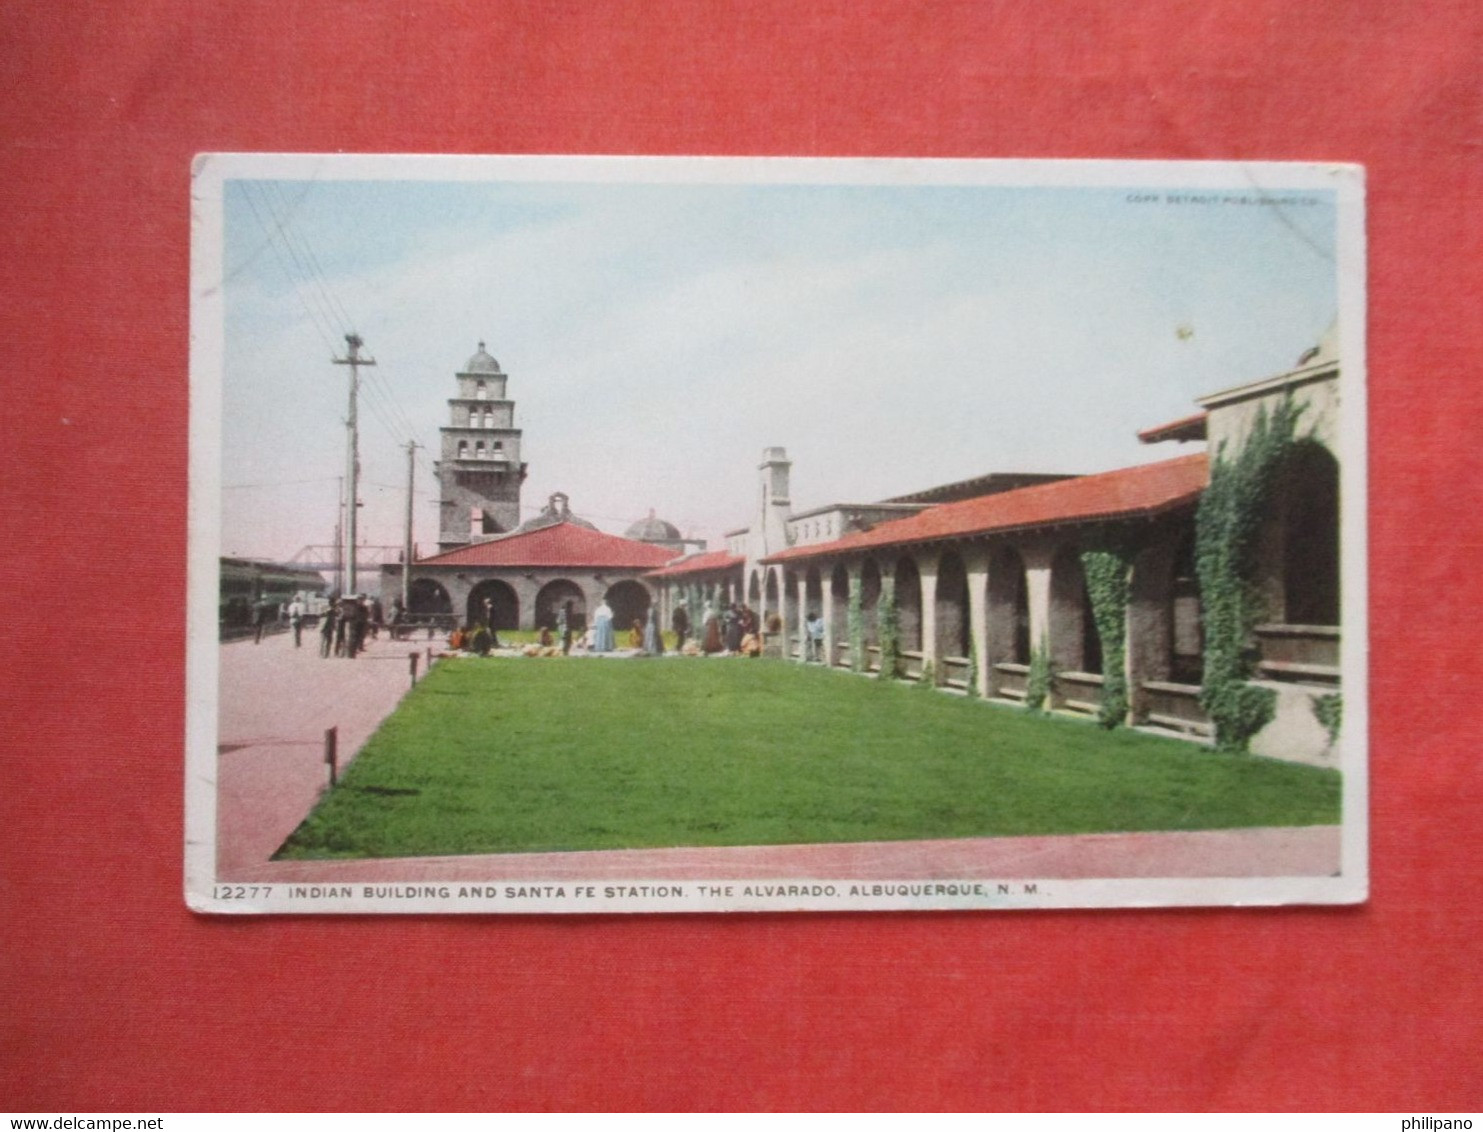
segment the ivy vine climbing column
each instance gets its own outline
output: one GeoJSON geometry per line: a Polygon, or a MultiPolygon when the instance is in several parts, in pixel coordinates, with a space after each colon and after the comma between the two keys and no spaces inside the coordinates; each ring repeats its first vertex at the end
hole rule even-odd
{"type": "Polygon", "coordinates": [[[848,578],[848,607],[847,622],[849,665],[852,670],[858,673],[866,670],[865,640],[863,614],[863,589],[860,564],[850,564],[848,578]]]}
{"type": "Polygon", "coordinates": [[[1130,553],[1121,546],[1082,552],[1081,562],[1096,629],[1101,646],[1103,685],[1098,720],[1105,728],[1117,727],[1126,722],[1129,710],[1126,649],[1128,608],[1130,589],[1130,553]]]}
{"type": "Polygon", "coordinates": [[[1264,518],[1268,513],[1281,470],[1296,441],[1299,409],[1289,397],[1277,403],[1269,414],[1265,405],[1258,412],[1244,442],[1233,455],[1224,444],[1211,465],[1210,483],[1201,499],[1196,518],[1196,567],[1199,579],[1205,636],[1204,671],[1200,703],[1215,725],[1217,746],[1228,751],[1247,751],[1252,738],[1275,716],[1275,692],[1248,683],[1254,672],[1253,629],[1264,613],[1258,591],[1258,545],[1264,518]]]}
{"type": "Polygon", "coordinates": [[[882,570],[880,594],[877,605],[877,639],[880,656],[878,677],[884,680],[896,678],[899,672],[900,655],[899,630],[895,572],[890,570],[882,570]]]}

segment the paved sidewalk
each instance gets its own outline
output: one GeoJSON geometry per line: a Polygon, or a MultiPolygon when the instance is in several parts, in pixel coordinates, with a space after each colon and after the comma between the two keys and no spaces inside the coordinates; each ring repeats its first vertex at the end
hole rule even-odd
{"type": "Polygon", "coordinates": [[[327,782],[323,740],[325,729],[338,726],[338,761],[341,772],[410,687],[408,654],[419,652],[419,680],[425,673],[427,640],[390,641],[385,633],[356,659],[320,658],[318,634],[305,630],[302,648],[295,649],[291,634],[276,634],[256,644],[248,640],[220,645],[220,716],[218,738],[218,872],[222,878],[267,861],[313,807],[327,782]]]}

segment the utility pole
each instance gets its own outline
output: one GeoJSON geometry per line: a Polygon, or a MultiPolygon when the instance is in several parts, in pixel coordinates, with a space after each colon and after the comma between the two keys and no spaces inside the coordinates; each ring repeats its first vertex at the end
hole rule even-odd
{"type": "Polygon", "coordinates": [[[349,395],[347,425],[347,467],[348,489],[346,497],[346,594],[358,593],[356,573],[357,515],[359,505],[358,484],[358,424],[357,420],[358,374],[359,366],[375,366],[374,358],[361,357],[359,352],[364,342],[357,333],[352,332],[344,335],[348,348],[346,358],[332,358],[332,363],[350,366],[349,395]]]}
{"type": "Polygon", "coordinates": [[[337,477],[337,514],[334,534],[336,591],[340,596],[344,596],[345,590],[343,527],[344,513],[344,477],[337,477]]]}
{"type": "Polygon", "coordinates": [[[409,610],[410,598],[410,574],[413,558],[413,515],[415,452],[420,445],[414,440],[410,440],[406,446],[408,455],[407,491],[401,595],[403,615],[409,610]]]}

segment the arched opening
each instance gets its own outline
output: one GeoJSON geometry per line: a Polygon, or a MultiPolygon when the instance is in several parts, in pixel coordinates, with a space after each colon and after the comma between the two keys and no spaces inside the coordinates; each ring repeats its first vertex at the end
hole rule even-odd
{"type": "Polygon", "coordinates": [[[750,577],[747,590],[746,604],[755,609],[760,605],[761,595],[761,588],[758,573],[753,572],[750,577]]]}
{"type": "Polygon", "coordinates": [[[470,624],[487,624],[496,631],[517,629],[519,624],[519,600],[513,588],[506,582],[496,579],[487,579],[474,586],[469,595],[467,606],[467,619],[470,624]]]}
{"type": "Polygon", "coordinates": [[[469,446],[467,440],[460,440],[458,443],[456,459],[463,460],[468,458],[469,446]]]}
{"type": "Polygon", "coordinates": [[[614,629],[621,643],[624,634],[631,630],[636,622],[642,627],[647,616],[651,600],[649,592],[642,583],[632,580],[624,580],[615,583],[605,592],[604,599],[612,610],[614,629]]]}
{"type": "Polygon", "coordinates": [[[780,595],[777,568],[770,568],[766,571],[765,592],[765,606],[767,613],[766,617],[761,626],[763,631],[767,633],[774,633],[782,628],[780,612],[780,595]]]}
{"type": "Polygon", "coordinates": [[[898,644],[901,651],[918,652],[923,648],[922,629],[922,591],[920,575],[914,559],[909,556],[902,556],[895,565],[895,590],[897,613],[898,644]]]}
{"type": "Polygon", "coordinates": [[[482,379],[477,381],[475,395],[478,400],[485,400],[488,396],[488,390],[486,382],[482,379]]]}
{"type": "Polygon", "coordinates": [[[807,571],[805,577],[805,592],[804,601],[807,608],[803,611],[806,617],[809,613],[822,616],[823,591],[822,586],[822,580],[818,567],[812,565],[807,571]]]}
{"type": "MultiPolygon", "coordinates": [[[[1076,547],[1066,547],[1053,559],[1050,582],[1049,647],[1052,661],[1059,670],[1074,672],[1098,672],[1101,666],[1092,667],[1087,653],[1089,609],[1084,575],[1076,547]]],[[[1095,627],[1093,623],[1090,635],[1095,640],[1095,627]]]]}
{"type": "Polygon", "coordinates": [[[1192,530],[1180,543],[1174,557],[1169,592],[1169,677],[1173,682],[1193,685],[1201,683],[1203,676],[1203,623],[1195,555],[1195,537],[1192,530]]]}
{"type": "Polygon", "coordinates": [[[881,574],[878,566],[873,559],[867,559],[863,566],[861,576],[861,618],[864,641],[867,648],[878,646],[879,642],[878,625],[878,607],[881,591],[881,574]]]}
{"type": "Polygon", "coordinates": [[[535,622],[537,627],[556,628],[558,613],[568,602],[572,602],[568,625],[574,634],[585,631],[587,624],[586,598],[578,585],[568,579],[559,579],[548,583],[539,590],[535,599],[535,622]]]}
{"type": "Polygon", "coordinates": [[[988,597],[988,663],[992,665],[1004,663],[1028,666],[1031,656],[1030,623],[1026,569],[1022,556],[1012,547],[1003,546],[994,548],[990,559],[988,597]]]}
{"type": "Polygon", "coordinates": [[[782,591],[785,599],[783,603],[783,627],[786,641],[793,645],[799,644],[802,618],[799,608],[799,575],[791,570],[784,573],[782,591]]]}
{"type": "Polygon", "coordinates": [[[839,645],[848,643],[849,574],[845,566],[841,564],[835,566],[830,576],[831,616],[830,635],[836,647],[836,654],[825,658],[827,663],[834,664],[840,660],[838,649],[839,645]]]}
{"type": "Polygon", "coordinates": [[[971,648],[970,633],[968,580],[963,561],[956,551],[948,550],[939,559],[935,611],[938,647],[943,656],[968,658],[971,648]]]}
{"type": "Polygon", "coordinates": [[[1285,504],[1283,579],[1286,623],[1296,625],[1338,626],[1340,619],[1339,470],[1335,457],[1317,441],[1299,442],[1289,460],[1283,476],[1285,504]]]}
{"type": "Polygon", "coordinates": [[[452,614],[452,602],[446,588],[436,580],[429,578],[415,578],[409,583],[408,598],[408,616],[425,617],[445,617],[452,614]]]}

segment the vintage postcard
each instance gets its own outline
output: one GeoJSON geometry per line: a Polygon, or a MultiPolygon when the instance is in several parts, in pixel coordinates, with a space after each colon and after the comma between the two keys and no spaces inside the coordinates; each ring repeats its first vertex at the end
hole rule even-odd
{"type": "Polygon", "coordinates": [[[210,154],[195,161],[193,199],[186,899],[196,911],[232,913],[552,913],[1053,908],[1361,902],[1367,895],[1364,181],[1357,166],[1256,163],[353,156],[210,154]]]}

